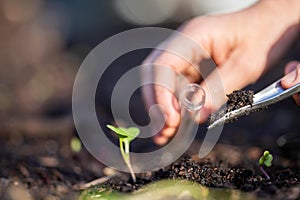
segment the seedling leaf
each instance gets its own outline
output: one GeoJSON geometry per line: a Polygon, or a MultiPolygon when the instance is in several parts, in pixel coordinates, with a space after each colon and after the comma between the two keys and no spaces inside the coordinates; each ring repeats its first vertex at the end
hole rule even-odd
{"type": "Polygon", "coordinates": [[[130,172],[133,180],[135,183],[136,179],[132,166],[131,167],[129,152],[130,154],[130,142],[136,138],[139,134],[140,133],[140,129],[135,127],[124,128],[122,127],[116,127],[112,125],[107,125],[107,127],[116,133],[119,138],[120,150],[122,156],[125,163],[129,169],[130,172]]]}
{"type": "Polygon", "coordinates": [[[130,127],[126,129],[125,130],[127,134],[130,139],[130,141],[131,141],[136,138],[139,134],[140,133],[140,129],[136,127],[130,127]]]}
{"type": "Polygon", "coordinates": [[[107,128],[111,129],[113,131],[117,134],[119,138],[124,138],[128,137],[127,131],[123,128],[120,127],[116,127],[112,125],[107,125],[107,128]]]}
{"type": "Polygon", "coordinates": [[[124,138],[125,141],[125,139],[129,142],[130,142],[136,138],[139,134],[140,133],[140,129],[136,127],[122,128],[124,127],[116,127],[112,125],[108,125],[106,126],[117,134],[119,138],[124,138]]]}
{"type": "Polygon", "coordinates": [[[260,165],[265,165],[266,167],[270,167],[272,164],[273,157],[272,154],[271,155],[269,151],[264,151],[264,153],[262,157],[260,157],[259,162],[260,165]]]}
{"type": "Polygon", "coordinates": [[[80,142],[79,138],[75,137],[73,137],[70,142],[70,146],[72,151],[76,153],[79,153],[80,152],[82,148],[81,141],[80,142]]]}
{"type": "Polygon", "coordinates": [[[270,153],[266,158],[265,163],[264,161],[265,166],[270,167],[272,164],[273,157],[270,153]]]}

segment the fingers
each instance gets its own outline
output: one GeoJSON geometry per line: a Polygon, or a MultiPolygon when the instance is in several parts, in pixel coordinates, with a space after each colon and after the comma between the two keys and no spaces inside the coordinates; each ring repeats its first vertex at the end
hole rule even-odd
{"type": "Polygon", "coordinates": [[[176,130],[180,123],[180,116],[179,105],[176,98],[172,92],[168,90],[163,86],[155,86],[155,100],[156,98],[158,104],[163,108],[163,111],[165,115],[165,124],[163,128],[160,132],[160,133],[156,135],[154,139],[157,144],[162,145],[171,137],[173,136],[176,131],[176,130]],[[164,137],[164,140],[161,138],[164,137]]]}
{"type": "MultiPolygon", "coordinates": [[[[150,71],[153,76],[153,83],[161,83],[161,85],[155,84],[147,85],[142,88],[143,97],[147,107],[149,110],[153,106],[158,104],[161,110],[156,110],[152,113],[151,120],[153,120],[152,127],[152,135],[156,134],[154,138],[155,143],[159,145],[164,145],[168,141],[171,136],[173,136],[180,122],[179,106],[175,96],[170,88],[173,88],[167,83],[163,85],[163,81],[157,79],[164,76],[161,73],[157,76],[153,74],[158,73],[154,71],[150,71]],[[160,130],[157,129],[157,127],[161,127],[160,123],[164,123],[163,128],[160,130]]],[[[171,77],[168,81],[174,82],[171,77]]],[[[169,73],[169,78],[171,75],[169,73]]],[[[151,69],[153,69],[150,65],[151,69]]],[[[162,67],[159,68],[162,69],[162,67]]]]}
{"type": "Polygon", "coordinates": [[[294,70],[295,70],[298,64],[300,64],[299,61],[290,61],[290,62],[286,64],[284,71],[285,76],[286,75],[290,73],[294,70]]]}
{"type": "Polygon", "coordinates": [[[162,44],[145,59],[144,64],[150,64],[149,69],[150,70],[142,72],[143,80],[152,80],[154,84],[150,86],[143,87],[142,91],[144,99],[148,108],[155,104],[159,104],[163,109],[165,124],[160,133],[156,134],[154,140],[158,145],[162,145],[168,142],[170,138],[174,135],[180,123],[180,114],[179,103],[173,93],[180,84],[176,79],[174,73],[175,72],[185,78],[187,82],[195,82],[200,79],[200,75],[199,71],[196,67],[200,60],[207,55],[193,40],[184,36],[175,35],[162,44]],[[154,83],[165,83],[160,85],[154,83]],[[172,74],[169,69],[170,69],[174,72],[172,74]],[[164,85],[168,85],[168,87],[164,87],[164,85]]]}
{"type": "Polygon", "coordinates": [[[285,68],[285,73],[286,75],[282,78],[281,83],[284,88],[288,88],[291,87],[296,84],[300,82],[300,63],[296,61],[291,61],[293,62],[288,63],[285,68]]]}
{"type": "MultiPolygon", "coordinates": [[[[153,105],[157,104],[163,109],[161,113],[157,113],[153,116],[154,120],[162,117],[157,117],[157,115],[164,115],[165,123],[161,131],[158,134],[154,126],[154,134],[156,134],[154,138],[155,144],[162,145],[166,144],[175,133],[180,123],[180,110],[178,101],[174,94],[176,80],[174,71],[179,74],[183,74],[191,82],[197,80],[196,76],[199,76],[199,73],[193,71],[190,63],[183,59],[173,54],[166,52],[159,52],[162,54],[157,54],[156,55],[157,51],[153,54],[149,56],[153,58],[146,58],[145,63],[149,63],[153,62],[150,67],[148,71],[143,72],[143,79],[151,79],[154,84],[142,87],[143,96],[148,109],[153,105]],[[149,61],[153,59],[155,61],[149,61]]],[[[162,122],[161,121],[157,121],[157,124],[162,122]]]]}
{"type": "MultiPolygon", "coordinates": [[[[293,62],[289,62],[286,66],[284,72],[286,75],[282,78],[281,83],[282,87],[285,88],[289,88],[293,86],[298,83],[300,83],[300,62],[296,61],[291,61],[293,62]]],[[[297,105],[300,106],[300,97],[299,93],[294,95],[293,96],[293,97],[297,105]]]]}

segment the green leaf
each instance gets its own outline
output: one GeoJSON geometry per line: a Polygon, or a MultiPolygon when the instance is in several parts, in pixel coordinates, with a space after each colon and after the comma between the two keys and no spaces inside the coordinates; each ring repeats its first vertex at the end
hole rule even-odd
{"type": "Polygon", "coordinates": [[[273,157],[270,153],[266,158],[265,163],[264,161],[265,166],[270,167],[272,164],[273,157]]]}
{"type": "Polygon", "coordinates": [[[266,150],[265,152],[264,150],[264,153],[262,157],[260,157],[259,162],[260,165],[265,165],[266,167],[270,167],[272,164],[273,157],[271,153],[270,155],[270,152],[266,150]]]}
{"type": "Polygon", "coordinates": [[[82,148],[81,141],[78,139],[80,138],[74,137],[73,136],[70,142],[70,146],[72,151],[76,153],[80,152],[82,148]]]}
{"type": "Polygon", "coordinates": [[[136,127],[130,127],[124,130],[126,131],[128,136],[130,139],[130,141],[134,140],[140,133],[140,129],[136,127]]]}
{"type": "Polygon", "coordinates": [[[264,157],[262,157],[264,156],[260,157],[259,161],[259,165],[263,165],[264,163],[264,157]]]}
{"type": "Polygon", "coordinates": [[[125,129],[124,131],[124,128],[118,127],[116,127],[112,125],[107,125],[107,128],[111,129],[113,131],[117,134],[119,138],[124,138],[128,137],[128,135],[125,129]]]}
{"type": "Polygon", "coordinates": [[[140,131],[140,129],[136,127],[122,128],[124,127],[117,127],[110,125],[108,125],[106,126],[117,134],[119,138],[125,138],[123,139],[127,138],[128,142],[132,141],[133,140],[139,135],[140,131]]]}

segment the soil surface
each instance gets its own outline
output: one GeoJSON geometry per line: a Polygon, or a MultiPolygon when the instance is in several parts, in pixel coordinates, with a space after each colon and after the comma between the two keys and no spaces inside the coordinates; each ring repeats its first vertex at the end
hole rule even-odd
{"type": "MultiPolygon", "coordinates": [[[[78,153],[71,151],[70,146],[70,140],[74,135],[72,129],[50,135],[45,134],[41,135],[29,134],[25,132],[13,132],[0,134],[0,155],[1,159],[0,168],[0,199],[20,199],[20,195],[24,199],[76,199],[79,193],[78,186],[96,179],[109,175],[106,171],[106,167],[92,157],[84,148],[78,153]]],[[[259,147],[251,146],[244,149],[236,146],[221,144],[217,144],[211,153],[203,160],[199,160],[197,156],[182,158],[170,166],[155,172],[142,174],[137,174],[137,183],[132,183],[129,174],[117,173],[118,175],[108,181],[104,185],[123,192],[131,192],[147,184],[157,180],[166,179],[185,179],[195,181],[205,186],[221,188],[233,188],[241,190],[254,192],[260,197],[268,197],[282,199],[281,197],[292,197],[290,199],[294,199],[294,197],[300,197],[300,166],[297,161],[293,162],[287,159],[282,159],[277,153],[274,166],[266,169],[271,178],[268,181],[259,170],[257,163],[258,158],[264,150],[259,147]]],[[[189,151],[193,152],[193,146],[198,146],[198,144],[194,144],[189,151]]],[[[193,153],[186,152],[192,156],[193,153]]]]}
{"type": "MultiPolygon", "coordinates": [[[[265,197],[275,199],[295,199],[300,198],[300,172],[299,153],[299,111],[291,101],[285,101],[264,112],[255,113],[223,128],[222,138],[205,159],[201,160],[195,156],[183,158],[170,166],[155,172],[137,175],[137,182],[133,184],[128,174],[121,174],[110,180],[103,185],[124,192],[130,192],[156,180],[167,179],[188,179],[209,187],[226,188],[233,188],[248,192],[253,192],[259,197],[265,197]],[[271,179],[267,180],[259,170],[257,163],[259,157],[267,147],[274,156],[274,165],[266,169],[271,179]],[[279,144],[276,139],[283,134],[279,144]]],[[[76,199],[80,192],[79,186],[99,178],[108,176],[107,167],[92,157],[84,147],[78,153],[71,150],[70,145],[71,139],[77,135],[70,115],[66,114],[53,117],[45,116],[8,119],[1,121],[0,126],[0,199],[7,200],[60,199],[76,199]]],[[[203,134],[207,127],[202,127],[198,138],[185,154],[190,155],[197,155],[203,134]]],[[[147,144],[138,144],[137,146],[145,147],[147,144]]]]}
{"type": "Polygon", "coordinates": [[[43,130],[39,128],[38,133],[24,131],[20,131],[15,128],[7,132],[0,133],[0,156],[1,160],[0,165],[0,200],[16,200],[21,199],[25,200],[42,199],[76,199],[78,192],[75,188],[76,185],[101,177],[104,166],[91,156],[84,148],[78,153],[72,151],[70,147],[70,139],[75,136],[73,129],[67,126],[63,127],[63,131],[54,132],[49,133],[47,129],[52,129],[45,122],[43,130]]]}
{"type": "Polygon", "coordinates": [[[300,185],[300,168],[284,168],[275,166],[271,169],[266,169],[272,178],[269,180],[262,176],[260,172],[242,167],[233,167],[228,164],[219,161],[219,163],[213,163],[210,161],[202,162],[204,161],[198,162],[186,156],[170,166],[153,173],[148,174],[144,174],[138,177],[137,182],[133,183],[131,179],[127,181],[120,178],[115,178],[107,182],[103,187],[108,187],[121,192],[131,192],[138,189],[148,183],[162,179],[184,179],[194,181],[208,187],[221,188],[228,188],[239,189],[243,191],[255,191],[259,197],[274,196],[283,196],[300,195],[300,187],[296,191],[286,190],[286,193],[280,190],[287,187],[292,188],[300,185]]]}

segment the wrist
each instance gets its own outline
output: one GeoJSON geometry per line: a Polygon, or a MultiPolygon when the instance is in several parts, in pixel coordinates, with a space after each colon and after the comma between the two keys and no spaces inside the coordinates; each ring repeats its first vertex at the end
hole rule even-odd
{"type": "Polygon", "coordinates": [[[298,0],[262,0],[257,3],[257,6],[261,6],[260,7],[267,12],[271,12],[272,13],[271,17],[273,17],[274,21],[278,21],[278,23],[285,23],[286,25],[293,26],[300,26],[300,1],[298,0]]]}
{"type": "Polygon", "coordinates": [[[286,36],[291,40],[294,40],[300,32],[300,0],[261,0],[248,9],[244,10],[244,13],[247,19],[257,19],[251,21],[253,27],[257,27],[260,31],[260,33],[264,33],[268,41],[274,43],[274,40],[278,41],[281,37],[286,36]],[[286,33],[289,32],[289,34],[286,33]]]}

